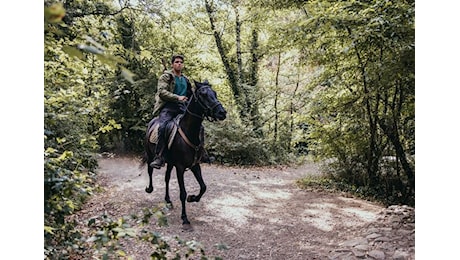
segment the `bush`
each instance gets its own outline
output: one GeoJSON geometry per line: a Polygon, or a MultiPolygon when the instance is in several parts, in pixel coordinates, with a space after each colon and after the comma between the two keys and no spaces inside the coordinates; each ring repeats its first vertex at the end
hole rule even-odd
{"type": "Polygon", "coordinates": [[[216,157],[216,162],[243,165],[267,165],[275,163],[270,152],[269,145],[264,141],[253,136],[252,132],[244,128],[229,121],[225,121],[220,123],[208,124],[205,127],[206,141],[205,146],[209,154],[216,157]]]}

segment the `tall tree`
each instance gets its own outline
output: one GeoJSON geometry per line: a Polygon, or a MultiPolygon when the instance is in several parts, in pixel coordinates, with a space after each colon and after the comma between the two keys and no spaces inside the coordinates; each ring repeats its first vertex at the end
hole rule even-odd
{"type": "Polygon", "coordinates": [[[258,28],[257,23],[251,22],[240,15],[242,9],[245,8],[241,1],[235,0],[229,3],[221,2],[216,2],[212,0],[204,0],[207,15],[209,19],[209,24],[215,40],[217,48],[227,75],[229,84],[232,90],[239,109],[240,116],[243,121],[252,125],[254,133],[263,134],[260,130],[260,119],[257,102],[255,98],[257,90],[257,70],[259,58],[258,53],[258,28]],[[225,30],[227,23],[217,20],[223,17],[232,17],[234,21],[233,29],[229,30],[225,30]],[[230,45],[224,38],[230,38],[234,34],[234,39],[230,45]],[[251,36],[248,32],[243,40],[243,29],[250,30],[251,36]],[[243,50],[243,44],[248,45],[247,42],[251,42],[247,50],[243,50]],[[249,53],[252,55],[246,58],[244,53],[249,53]],[[218,28],[218,23],[223,24],[222,28],[218,28]],[[231,14],[225,6],[230,6],[231,14]],[[234,51],[230,46],[235,45],[234,51]]]}

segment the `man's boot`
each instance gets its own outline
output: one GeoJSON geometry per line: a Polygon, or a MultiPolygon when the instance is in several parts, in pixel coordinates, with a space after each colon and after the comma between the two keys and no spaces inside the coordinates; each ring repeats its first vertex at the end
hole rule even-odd
{"type": "Polygon", "coordinates": [[[159,134],[158,142],[156,146],[155,153],[156,153],[154,161],[150,163],[150,166],[154,168],[159,169],[164,166],[165,162],[162,154],[164,149],[164,138],[160,135],[159,134]]]}

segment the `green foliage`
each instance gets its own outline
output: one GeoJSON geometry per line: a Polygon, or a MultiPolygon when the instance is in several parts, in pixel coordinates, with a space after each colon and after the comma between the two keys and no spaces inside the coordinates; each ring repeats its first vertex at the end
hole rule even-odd
{"type": "Polygon", "coordinates": [[[415,94],[414,65],[415,41],[414,35],[415,3],[410,1],[344,1],[340,2],[318,0],[306,2],[300,5],[298,1],[288,1],[277,7],[289,8],[290,13],[284,21],[274,27],[279,33],[274,35],[273,43],[284,43],[286,47],[299,49],[304,63],[319,68],[318,73],[308,84],[311,93],[307,99],[308,115],[304,121],[309,127],[310,150],[317,160],[328,162],[328,170],[341,182],[358,187],[369,195],[396,203],[413,203],[414,187],[414,165],[411,156],[415,148],[414,123],[415,113],[414,106],[415,94]],[[395,157],[397,161],[390,165],[384,162],[387,157],[395,157]],[[289,39],[285,40],[286,33],[289,39]]]}
{"type": "Polygon", "coordinates": [[[82,67],[78,66],[69,66],[72,61],[61,49],[67,39],[53,39],[55,35],[48,33],[45,39],[45,77],[44,102],[45,106],[44,131],[44,185],[45,199],[44,204],[45,224],[45,245],[50,256],[57,257],[69,246],[69,242],[79,234],[73,229],[74,223],[65,221],[65,217],[75,212],[92,190],[92,181],[96,164],[93,152],[98,146],[94,136],[88,133],[93,123],[90,117],[99,101],[87,97],[84,81],[88,79],[82,67]]]}
{"type": "Polygon", "coordinates": [[[75,229],[76,223],[65,219],[79,209],[87,197],[98,187],[94,185],[95,170],[97,166],[95,153],[99,148],[97,140],[99,134],[117,127],[117,123],[113,120],[106,121],[107,102],[106,100],[105,79],[115,72],[113,66],[117,66],[121,61],[106,53],[100,45],[90,37],[73,37],[77,35],[87,35],[87,32],[63,23],[68,12],[61,4],[45,5],[44,92],[44,216],[45,256],[51,259],[63,258],[71,248],[74,241],[80,237],[79,231],[75,229]],[[82,44],[88,41],[92,46],[82,44]],[[101,57],[106,58],[101,63],[101,57]],[[98,50],[96,57],[94,50],[98,50]],[[72,46],[81,46],[78,48],[72,46]]]}
{"type": "Polygon", "coordinates": [[[193,240],[189,241],[185,241],[176,236],[175,239],[180,247],[180,251],[173,250],[170,244],[162,237],[160,233],[146,229],[152,216],[155,216],[157,223],[160,227],[168,224],[164,213],[165,205],[160,205],[152,209],[144,208],[141,217],[134,215],[127,217],[120,218],[116,221],[112,220],[109,216],[105,215],[97,218],[93,218],[89,220],[88,225],[91,229],[89,238],[85,240],[82,248],[86,247],[93,248],[92,257],[107,259],[113,257],[129,257],[123,248],[121,240],[135,240],[135,243],[147,242],[151,247],[151,259],[171,259],[171,255],[175,257],[172,259],[187,259],[199,255],[201,259],[207,259],[204,249],[202,245],[193,240]]]}
{"type": "MultiPolygon", "coordinates": [[[[195,241],[186,241],[176,237],[175,239],[180,248],[179,252],[173,248],[169,242],[162,238],[161,234],[157,232],[148,230],[152,217],[155,217],[156,223],[159,227],[167,225],[167,221],[164,212],[165,208],[164,204],[157,207],[153,208],[143,208],[141,216],[135,214],[128,216],[115,219],[106,214],[99,216],[91,217],[79,231],[73,230],[73,238],[66,241],[67,246],[66,250],[56,253],[56,248],[50,246],[45,248],[45,256],[49,259],[66,259],[70,257],[81,259],[104,259],[123,258],[132,259],[128,252],[124,249],[124,245],[123,241],[130,241],[136,243],[144,243],[150,246],[152,259],[171,259],[171,255],[176,259],[189,259],[198,255],[202,259],[207,259],[203,246],[195,241]]],[[[55,231],[47,226],[46,230],[50,233],[55,233],[55,231]]]]}
{"type": "Polygon", "coordinates": [[[81,150],[76,153],[67,150],[62,152],[50,147],[45,150],[44,177],[44,190],[45,194],[44,213],[45,226],[44,230],[46,255],[51,258],[59,258],[66,249],[72,246],[72,241],[79,238],[79,232],[74,229],[76,223],[66,221],[65,217],[72,214],[81,207],[86,198],[91,195],[95,187],[93,182],[94,174],[87,169],[93,169],[96,162],[88,153],[82,153],[81,150]]]}
{"type": "Polygon", "coordinates": [[[128,62],[127,67],[120,70],[120,76],[116,77],[112,83],[107,87],[112,95],[108,105],[110,108],[107,114],[109,117],[116,118],[120,127],[118,130],[110,132],[100,137],[99,140],[103,151],[114,151],[119,153],[132,152],[141,152],[143,148],[143,140],[147,124],[152,118],[152,114],[158,74],[161,70],[161,61],[163,53],[157,51],[162,51],[165,42],[161,42],[162,45],[150,45],[160,43],[155,36],[162,33],[155,22],[147,18],[146,14],[135,14],[136,10],[128,10],[127,13],[121,14],[114,19],[113,36],[114,41],[122,45],[116,51],[118,55],[128,62]],[[138,31],[141,33],[133,33],[138,31]]]}
{"type": "Polygon", "coordinates": [[[300,179],[296,181],[297,185],[304,189],[313,189],[315,190],[319,189],[331,191],[336,191],[337,189],[337,184],[339,183],[334,182],[331,178],[320,176],[316,176],[310,175],[310,176],[300,179]]]}
{"type": "MultiPolygon", "coordinates": [[[[105,259],[116,257],[127,257],[119,242],[122,239],[135,239],[152,242],[152,257],[166,259],[166,255],[171,253],[169,245],[157,234],[144,229],[140,232],[132,226],[127,218],[122,218],[115,221],[106,215],[88,220],[88,230],[81,228],[80,223],[72,217],[97,187],[94,180],[97,165],[96,154],[112,133],[119,133],[124,138],[127,129],[139,134],[133,138],[138,145],[152,107],[152,99],[155,77],[151,70],[152,55],[145,51],[133,58],[131,50],[124,49],[109,32],[113,32],[110,23],[114,21],[111,16],[99,17],[113,11],[109,3],[80,1],[68,3],[65,10],[62,4],[52,4],[45,8],[45,50],[44,57],[45,69],[44,104],[45,108],[44,151],[44,183],[45,191],[44,212],[45,216],[44,231],[45,242],[44,246],[46,259],[66,259],[79,256],[86,258],[95,257],[105,259]],[[112,108],[118,109],[115,113],[112,108]]],[[[167,220],[160,209],[146,209],[142,218],[133,216],[133,220],[140,220],[138,224],[145,225],[152,215],[156,217],[159,225],[167,225],[167,220]]],[[[190,257],[199,252],[202,259],[206,259],[203,249],[195,243],[185,242],[185,256],[190,257]]],[[[180,260],[181,255],[176,253],[180,260]]]]}
{"type": "MultiPolygon", "coordinates": [[[[377,185],[373,186],[365,185],[361,182],[365,177],[364,173],[348,172],[344,170],[341,173],[338,166],[331,163],[322,167],[326,175],[322,176],[309,176],[297,181],[297,183],[301,188],[309,190],[325,190],[331,192],[344,192],[352,196],[381,203],[386,206],[404,203],[411,206],[415,206],[415,199],[414,194],[405,192],[408,185],[392,174],[394,165],[381,165],[388,175],[382,177],[377,185]]],[[[360,168],[358,166],[352,169],[360,168]]]]}
{"type": "Polygon", "coordinates": [[[161,237],[158,233],[146,230],[141,226],[145,226],[149,223],[152,216],[158,216],[159,224],[160,226],[164,225],[164,221],[160,219],[165,218],[163,211],[159,207],[152,209],[144,208],[142,218],[135,215],[128,217],[124,217],[114,220],[109,215],[103,215],[99,217],[89,219],[88,226],[90,229],[87,235],[88,238],[79,240],[84,242],[79,245],[80,249],[87,248],[91,248],[90,252],[85,252],[86,250],[79,252],[84,256],[89,254],[97,258],[108,259],[112,257],[126,257],[127,255],[122,245],[121,240],[126,239],[135,239],[139,241],[149,241],[152,245],[153,254],[164,257],[169,252],[170,246],[161,237]],[[141,225],[138,227],[135,225],[141,225]]]}
{"type": "Polygon", "coordinates": [[[270,158],[269,151],[267,143],[262,143],[260,140],[253,136],[252,131],[239,125],[229,121],[224,121],[220,123],[210,124],[206,126],[206,133],[212,133],[212,135],[208,134],[206,135],[210,136],[206,138],[206,146],[208,153],[216,157],[216,160],[221,163],[239,164],[243,165],[247,164],[264,165],[269,164],[270,158]]]}

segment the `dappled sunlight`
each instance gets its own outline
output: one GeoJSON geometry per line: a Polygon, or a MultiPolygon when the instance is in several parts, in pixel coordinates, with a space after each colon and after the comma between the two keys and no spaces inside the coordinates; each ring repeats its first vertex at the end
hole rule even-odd
{"type": "Polygon", "coordinates": [[[308,208],[303,211],[302,216],[302,220],[312,225],[321,230],[328,232],[333,231],[336,225],[352,227],[375,221],[377,217],[378,209],[376,206],[375,211],[369,211],[369,208],[365,209],[354,207],[347,207],[346,203],[342,203],[339,199],[336,203],[317,203],[307,204],[308,208]]]}
{"type": "MultiPolygon", "coordinates": [[[[206,204],[206,208],[214,213],[216,219],[217,218],[226,219],[229,224],[224,227],[228,232],[233,232],[233,227],[239,227],[248,226],[250,217],[252,219],[266,219],[271,222],[279,220],[267,219],[267,216],[277,214],[277,212],[281,212],[286,204],[292,196],[292,193],[285,189],[281,188],[274,188],[266,183],[262,184],[247,186],[248,190],[238,192],[231,195],[224,195],[221,197],[216,197],[206,204]]],[[[249,228],[255,229],[260,228],[260,226],[254,225],[249,228]]]]}
{"type": "Polygon", "coordinates": [[[262,188],[254,186],[252,187],[251,188],[251,192],[255,197],[259,199],[278,200],[285,200],[289,199],[292,195],[292,193],[279,189],[274,189],[262,188]]]}
{"type": "Polygon", "coordinates": [[[343,197],[337,197],[338,200],[343,202],[339,202],[337,203],[342,203],[346,205],[350,205],[346,208],[343,208],[344,214],[347,214],[352,217],[361,219],[364,222],[368,222],[375,221],[377,213],[381,210],[381,207],[379,206],[368,203],[366,201],[362,201],[351,198],[343,197]]]}
{"type": "Polygon", "coordinates": [[[253,204],[254,199],[248,196],[238,196],[240,197],[232,196],[225,196],[225,198],[220,197],[212,200],[206,206],[207,209],[213,211],[217,217],[221,218],[226,219],[233,224],[237,226],[241,226],[247,224],[247,218],[254,214],[252,210],[248,209],[249,206],[253,204]]]}
{"type": "Polygon", "coordinates": [[[376,220],[377,218],[377,214],[375,213],[370,212],[366,210],[354,208],[347,208],[343,209],[344,212],[345,213],[353,217],[355,217],[359,218],[364,222],[371,222],[376,220]]]}
{"type": "Polygon", "coordinates": [[[331,214],[330,209],[335,208],[335,205],[328,203],[324,203],[322,204],[309,204],[310,209],[305,209],[302,214],[302,221],[309,223],[315,227],[321,230],[326,231],[332,231],[335,225],[333,221],[332,212],[331,214]]]}
{"type": "Polygon", "coordinates": [[[241,228],[256,230],[262,227],[254,225],[254,221],[265,221],[272,224],[285,227],[294,226],[297,221],[302,222],[324,232],[334,231],[339,227],[353,227],[365,224],[376,220],[376,216],[380,208],[365,202],[358,202],[354,199],[324,194],[320,197],[314,196],[312,198],[313,193],[292,189],[294,178],[281,180],[276,176],[272,178],[265,178],[263,174],[255,172],[243,174],[239,173],[232,180],[232,188],[239,191],[229,194],[222,194],[210,200],[205,206],[209,211],[213,212],[212,216],[206,216],[207,221],[225,219],[227,224],[221,228],[231,233],[241,228]],[[304,197],[304,204],[296,203],[295,197],[304,197]],[[294,212],[298,214],[286,214],[286,212],[294,212]],[[246,182],[245,186],[242,182],[246,182]]]}

